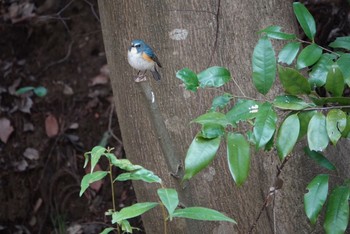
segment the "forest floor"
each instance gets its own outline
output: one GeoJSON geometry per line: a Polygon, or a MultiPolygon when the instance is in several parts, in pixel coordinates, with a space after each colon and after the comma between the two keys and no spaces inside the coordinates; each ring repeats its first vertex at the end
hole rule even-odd
{"type": "MultiPolygon", "coordinates": [[[[116,115],[112,103],[113,95],[109,80],[96,0],[83,1],[33,1],[22,0],[0,3],[0,161],[0,233],[97,233],[105,227],[106,219],[104,212],[112,208],[110,183],[98,184],[79,198],[80,180],[85,175],[83,154],[100,144],[121,149],[120,133],[116,115]],[[37,89],[39,96],[32,90],[27,91],[22,88],[43,87],[47,89],[47,94],[41,98],[43,89],[37,89]],[[22,90],[22,94],[18,94],[17,90],[22,90]]],[[[131,183],[117,183],[115,187],[117,206],[121,207],[133,204],[136,200],[131,183]]],[[[139,218],[131,224],[138,227],[143,227],[139,218]]],[[[108,163],[102,162],[100,167],[105,168],[108,163]]]]}

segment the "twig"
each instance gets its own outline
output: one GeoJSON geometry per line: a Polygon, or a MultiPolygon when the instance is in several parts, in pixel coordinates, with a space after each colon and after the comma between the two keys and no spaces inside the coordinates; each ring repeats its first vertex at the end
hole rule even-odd
{"type": "MultiPolygon", "coordinates": [[[[319,45],[316,46],[318,46],[322,49],[330,53],[334,54],[339,57],[341,55],[333,51],[319,45]]],[[[312,44],[315,42],[311,42],[307,41],[297,38],[297,41],[307,44],[311,45],[312,44]]]]}
{"type": "Polygon", "coordinates": [[[90,2],[87,0],[85,0],[83,1],[89,5],[94,16],[97,20],[99,23],[100,21],[99,16],[97,14],[94,8],[94,5],[90,2]]]}
{"type": "Polygon", "coordinates": [[[350,108],[350,105],[344,105],[340,106],[336,106],[322,107],[312,107],[303,109],[303,111],[318,110],[324,110],[339,109],[345,109],[350,108]]]}
{"type": "Polygon", "coordinates": [[[218,0],[217,5],[218,3],[217,10],[215,16],[216,24],[216,28],[214,44],[211,52],[210,59],[207,66],[208,68],[211,63],[213,59],[214,54],[217,48],[218,37],[219,33],[219,18],[220,14],[221,0],[218,0]]]}

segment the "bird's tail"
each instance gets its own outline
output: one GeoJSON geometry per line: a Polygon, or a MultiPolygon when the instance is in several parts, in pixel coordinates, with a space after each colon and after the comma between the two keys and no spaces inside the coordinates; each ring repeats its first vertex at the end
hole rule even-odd
{"type": "Polygon", "coordinates": [[[156,68],[155,66],[153,71],[152,69],[151,72],[155,80],[158,81],[162,78],[161,77],[159,73],[156,68]]]}

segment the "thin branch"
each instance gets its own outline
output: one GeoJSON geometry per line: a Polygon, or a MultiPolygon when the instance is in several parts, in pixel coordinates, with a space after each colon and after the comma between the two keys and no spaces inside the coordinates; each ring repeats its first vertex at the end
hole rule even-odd
{"type": "MultiPolygon", "coordinates": [[[[333,51],[319,45],[318,45],[319,47],[328,52],[334,54],[339,57],[341,55],[333,51]]],[[[312,42],[307,41],[297,38],[297,41],[307,44],[311,45],[312,44],[314,43],[312,42]]]]}
{"type": "Polygon", "coordinates": [[[208,68],[211,63],[213,59],[214,54],[217,48],[218,38],[219,34],[219,30],[220,28],[219,27],[220,23],[219,25],[219,20],[221,4],[221,0],[218,0],[217,5],[218,3],[216,14],[215,13],[216,27],[215,38],[213,48],[211,52],[210,59],[207,66],[208,68]]]}
{"type": "Polygon", "coordinates": [[[94,5],[90,2],[88,0],[84,0],[85,4],[86,2],[90,7],[91,11],[96,19],[97,19],[98,22],[100,22],[100,19],[94,8],[94,5]]]}
{"type": "Polygon", "coordinates": [[[350,105],[340,105],[342,106],[337,106],[321,107],[312,107],[303,109],[303,111],[318,110],[324,110],[339,109],[346,109],[350,108],[350,105]]]}

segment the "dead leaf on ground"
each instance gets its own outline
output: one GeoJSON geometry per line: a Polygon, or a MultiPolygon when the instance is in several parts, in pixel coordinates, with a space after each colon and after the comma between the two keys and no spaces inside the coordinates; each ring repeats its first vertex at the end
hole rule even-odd
{"type": "Polygon", "coordinates": [[[24,97],[26,98],[22,98],[20,104],[19,102],[18,109],[22,112],[27,113],[31,113],[31,108],[33,104],[33,102],[31,98],[29,97],[24,97]]]}
{"type": "Polygon", "coordinates": [[[105,76],[108,77],[109,77],[110,73],[110,71],[107,64],[103,65],[100,69],[100,73],[105,76]]]}
{"type": "Polygon", "coordinates": [[[11,125],[11,123],[9,119],[5,118],[0,118],[0,139],[6,144],[9,137],[14,130],[14,129],[11,125]]]}
{"type": "Polygon", "coordinates": [[[93,86],[103,84],[107,84],[109,80],[109,78],[107,76],[100,74],[96,76],[92,79],[90,84],[89,85],[89,86],[93,86]]]}
{"type": "Polygon", "coordinates": [[[46,117],[45,122],[45,128],[47,136],[51,138],[52,137],[57,136],[59,131],[59,127],[58,122],[55,116],[51,114],[50,114],[46,117]]]}
{"type": "Polygon", "coordinates": [[[30,160],[38,160],[39,158],[39,154],[38,150],[37,150],[33,148],[26,148],[24,154],[23,152],[23,156],[30,160]]]}

